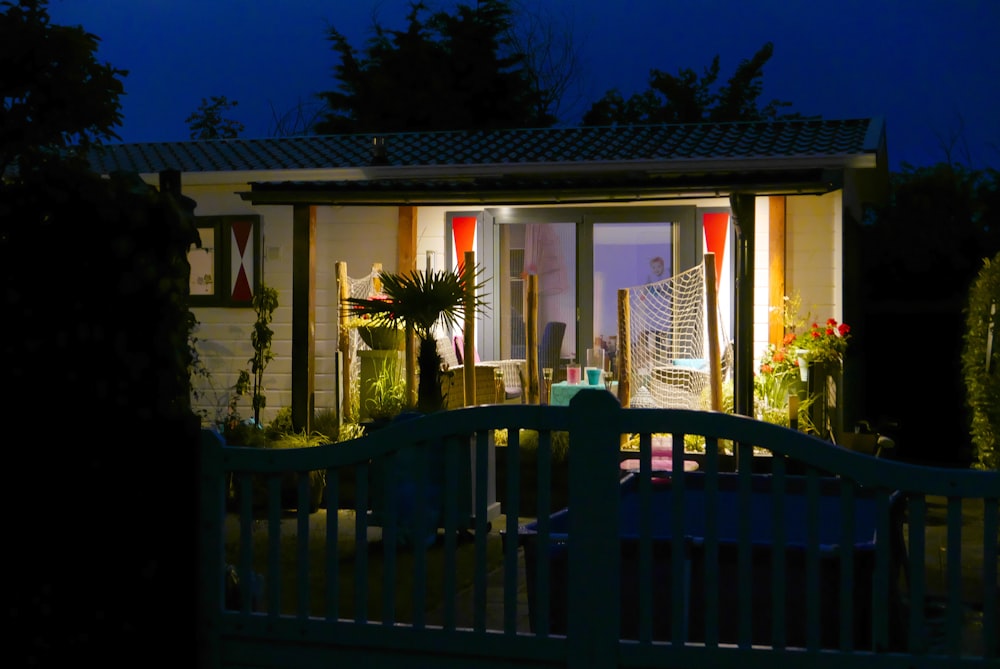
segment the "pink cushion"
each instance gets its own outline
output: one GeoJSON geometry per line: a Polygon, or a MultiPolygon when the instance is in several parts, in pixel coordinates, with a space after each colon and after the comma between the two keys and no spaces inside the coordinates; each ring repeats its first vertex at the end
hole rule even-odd
{"type": "MultiPolygon", "coordinates": [[[[455,351],[459,364],[463,364],[464,354],[464,336],[458,335],[453,338],[455,351]]],[[[474,362],[477,363],[481,362],[478,352],[474,348],[474,362]]]]}

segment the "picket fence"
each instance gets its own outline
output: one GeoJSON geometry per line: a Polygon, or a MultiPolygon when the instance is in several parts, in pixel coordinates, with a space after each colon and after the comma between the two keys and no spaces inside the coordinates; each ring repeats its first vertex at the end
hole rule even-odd
{"type": "Polygon", "coordinates": [[[994,667],[998,666],[997,546],[1000,473],[924,467],[859,454],[809,436],[740,416],[683,410],[622,409],[610,393],[580,393],[568,407],[520,405],[478,406],[399,421],[360,440],[282,451],[224,446],[213,433],[203,432],[200,517],[200,655],[205,667],[703,667],[994,667]],[[945,595],[932,601],[926,568],[928,499],[947,499],[945,595]],[[692,434],[705,437],[697,471],[684,472],[684,449],[673,449],[673,474],[652,471],[652,435],[669,434],[676,445],[692,434]],[[982,559],[982,611],[970,630],[963,592],[962,559],[982,559]],[[568,506],[555,510],[553,448],[566,432],[569,439],[568,506]],[[963,555],[962,504],[982,508],[982,556],[963,555]],[[495,431],[506,430],[502,503],[497,516],[495,431]],[[309,471],[326,477],[321,509],[312,513],[309,471]],[[737,473],[720,471],[720,444],[736,445],[737,473]],[[536,513],[523,514],[521,475],[528,471],[536,513]],[[503,575],[502,603],[489,600],[488,578],[499,569],[503,575]],[[537,453],[520,453],[523,429],[538,433],[537,453]],[[639,458],[639,472],[622,477],[621,460],[639,458]],[[622,454],[623,435],[638,439],[639,452],[622,454]],[[471,620],[461,617],[462,596],[471,601],[471,620]],[[490,606],[500,606],[502,623],[488,621],[490,606]],[[758,461],[770,461],[768,474],[752,473],[758,461]],[[525,578],[531,623],[524,624],[525,578]],[[291,504],[281,489],[295,480],[291,504]]]}

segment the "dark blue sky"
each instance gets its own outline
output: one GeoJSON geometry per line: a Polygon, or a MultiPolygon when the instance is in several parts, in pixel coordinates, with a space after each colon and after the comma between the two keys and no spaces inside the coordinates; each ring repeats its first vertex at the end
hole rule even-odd
{"type": "MultiPolygon", "coordinates": [[[[806,0],[547,0],[532,2],[554,21],[562,24],[578,45],[581,70],[576,107],[562,119],[574,124],[588,105],[613,87],[628,95],[646,88],[651,67],[674,73],[680,68],[704,69],[720,54],[722,78],[728,78],[741,59],[750,58],[767,40],[775,44],[775,54],[764,70],[764,100],[775,98],[791,101],[795,111],[831,118],[885,117],[891,169],[905,162],[919,166],[944,161],[948,144],[954,160],[977,167],[1000,165],[1000,0],[841,0],[833,4],[806,0]]],[[[302,104],[315,104],[315,93],[333,88],[334,56],[326,39],[326,27],[335,27],[361,48],[375,17],[386,27],[403,28],[409,0],[49,0],[53,23],[79,25],[102,38],[98,59],[131,72],[125,79],[124,122],[118,133],[125,142],[187,140],[186,118],[208,97],[221,94],[240,103],[231,115],[245,124],[244,137],[269,137],[276,117],[302,104]]],[[[434,8],[447,0],[426,0],[434,8]]]]}

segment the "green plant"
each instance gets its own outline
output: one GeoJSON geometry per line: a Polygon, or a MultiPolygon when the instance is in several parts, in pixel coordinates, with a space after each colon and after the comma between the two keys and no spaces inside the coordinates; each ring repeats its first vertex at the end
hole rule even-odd
{"type": "Polygon", "coordinates": [[[417,410],[427,413],[441,410],[444,406],[441,378],[441,362],[434,337],[434,329],[440,322],[444,327],[454,329],[461,323],[465,315],[467,294],[472,293],[472,309],[477,312],[485,311],[486,304],[481,296],[485,281],[476,283],[483,270],[472,268],[473,286],[467,286],[464,266],[452,271],[442,270],[426,273],[417,272],[381,275],[384,297],[372,298],[349,298],[347,302],[354,307],[358,316],[378,317],[396,325],[402,323],[416,334],[419,340],[417,363],[418,369],[417,410]]]}
{"type": "Polygon", "coordinates": [[[789,397],[796,394],[799,398],[797,417],[799,431],[818,435],[819,431],[812,421],[809,408],[819,398],[814,395],[802,396],[800,378],[801,366],[804,360],[807,364],[833,363],[841,364],[849,343],[850,327],[829,317],[824,323],[812,322],[805,330],[801,329],[809,319],[798,316],[800,299],[796,296],[783,298],[782,316],[785,333],[780,345],[769,344],[763,352],[754,380],[754,414],[757,419],[790,428],[789,397]]]}
{"type": "Polygon", "coordinates": [[[260,412],[266,405],[266,398],[263,392],[263,373],[268,364],[273,358],[271,347],[273,331],[270,327],[273,317],[273,313],[278,305],[278,295],[277,290],[267,286],[262,283],[257,293],[253,296],[252,305],[257,316],[251,336],[251,342],[255,353],[249,360],[253,377],[253,388],[252,403],[255,424],[260,425],[260,412]]]}
{"type": "Polygon", "coordinates": [[[399,358],[393,355],[381,359],[376,377],[369,384],[365,407],[370,417],[375,420],[382,420],[391,418],[401,413],[405,406],[406,400],[406,391],[405,382],[399,363],[399,358]]]}
{"type": "MultiPolygon", "coordinates": [[[[200,323],[192,312],[188,311],[186,317],[188,331],[187,348],[187,371],[188,377],[191,381],[191,395],[194,400],[201,400],[205,394],[193,381],[197,378],[202,379],[207,385],[211,385],[211,373],[201,356],[198,346],[199,339],[194,335],[200,323]]],[[[196,412],[203,423],[210,420],[207,409],[201,409],[196,412]]]]}
{"type": "Polygon", "coordinates": [[[796,337],[795,344],[798,348],[806,351],[806,359],[810,362],[832,362],[841,363],[846,352],[850,335],[850,327],[845,323],[838,323],[835,318],[830,318],[822,325],[817,322],[813,322],[808,330],[796,337]]]}
{"type": "Polygon", "coordinates": [[[962,370],[967,391],[966,401],[971,413],[970,432],[975,459],[972,465],[975,469],[1000,470],[1000,314],[1000,297],[1000,253],[991,259],[987,257],[969,292],[962,358],[962,370]]]}
{"type": "Polygon", "coordinates": [[[754,376],[755,403],[759,402],[767,409],[778,409],[787,408],[789,393],[796,385],[800,377],[799,361],[794,352],[794,343],[796,339],[794,332],[789,332],[784,336],[781,346],[769,344],[762,355],[757,374],[754,376]]]}

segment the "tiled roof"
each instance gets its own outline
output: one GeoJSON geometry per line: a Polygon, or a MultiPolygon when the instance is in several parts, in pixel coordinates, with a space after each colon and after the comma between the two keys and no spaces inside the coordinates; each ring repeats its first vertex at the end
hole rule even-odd
{"type": "MultiPolygon", "coordinates": [[[[855,119],[851,120],[810,120],[631,126],[397,133],[382,134],[387,167],[434,167],[492,165],[584,164],[589,162],[727,160],[848,157],[875,153],[884,139],[881,119],[855,119]]],[[[93,150],[91,161],[95,169],[103,173],[126,171],[152,174],[167,170],[190,172],[301,170],[369,167],[372,163],[373,134],[338,135],[109,145],[93,150]]]]}

